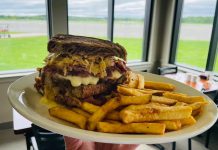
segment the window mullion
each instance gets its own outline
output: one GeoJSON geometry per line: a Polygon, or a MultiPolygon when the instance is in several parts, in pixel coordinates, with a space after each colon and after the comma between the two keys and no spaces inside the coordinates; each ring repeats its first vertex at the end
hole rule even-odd
{"type": "Polygon", "coordinates": [[[171,45],[170,52],[169,63],[173,64],[175,63],[176,55],[176,51],[178,42],[179,34],[180,24],[182,15],[183,3],[185,1],[181,0],[180,0],[176,1],[176,3],[174,16],[173,29],[172,34],[171,45]]]}
{"type": "Polygon", "coordinates": [[[218,0],[216,3],[216,7],[215,14],[214,18],[212,31],[210,44],[209,46],[209,50],[207,59],[206,70],[211,71],[213,71],[214,64],[216,59],[216,52],[218,40],[218,0]]]}
{"type": "Polygon", "coordinates": [[[114,4],[115,0],[108,0],[108,12],[107,27],[107,36],[108,40],[113,41],[113,37],[114,25],[114,4]]]}
{"type": "Polygon", "coordinates": [[[148,59],[148,51],[150,39],[151,28],[152,18],[153,7],[154,1],[152,0],[146,0],[145,3],[146,1],[145,10],[144,24],[143,33],[143,41],[142,45],[143,43],[142,48],[143,52],[142,59],[143,61],[147,61],[148,59]]]}
{"type": "Polygon", "coordinates": [[[48,22],[48,26],[49,38],[50,38],[56,34],[68,34],[68,9],[67,0],[47,0],[47,10],[48,22]]]}

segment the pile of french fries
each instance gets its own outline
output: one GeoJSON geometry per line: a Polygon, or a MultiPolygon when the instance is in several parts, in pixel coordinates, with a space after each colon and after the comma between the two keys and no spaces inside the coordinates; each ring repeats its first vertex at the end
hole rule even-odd
{"type": "Polygon", "coordinates": [[[196,124],[196,117],[201,114],[203,108],[207,103],[204,97],[198,96],[189,96],[185,94],[173,92],[177,88],[173,85],[168,83],[155,82],[151,81],[145,81],[142,75],[131,72],[128,75],[128,79],[126,83],[122,85],[117,86],[117,96],[110,99],[102,106],[97,106],[87,102],[83,102],[80,108],[68,108],[61,106],[56,106],[49,108],[50,115],[58,118],[72,123],[83,129],[108,133],[124,133],[157,134],[165,134],[163,133],[182,129],[184,126],[196,124]]]}

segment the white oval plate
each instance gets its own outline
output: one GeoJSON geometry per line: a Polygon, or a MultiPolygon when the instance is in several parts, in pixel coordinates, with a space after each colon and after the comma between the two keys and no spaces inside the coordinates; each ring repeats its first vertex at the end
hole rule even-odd
{"type": "Polygon", "coordinates": [[[48,113],[47,107],[39,103],[40,96],[33,87],[35,75],[36,77],[38,73],[35,73],[30,75],[23,77],[11,84],[8,90],[8,94],[11,105],[22,115],[28,119],[35,124],[51,131],[67,136],[73,137],[79,139],[107,143],[133,144],[144,144],[165,143],[183,139],[190,138],[202,133],[208,129],[216,122],[217,118],[217,107],[213,101],[206,96],[200,92],[186,85],[171,79],[156,75],[148,73],[142,73],[145,77],[146,80],[166,82],[174,84],[177,88],[176,91],[184,93],[191,95],[200,96],[204,96],[208,100],[209,104],[205,107],[204,111],[201,116],[197,119],[197,123],[195,125],[184,127],[183,129],[166,133],[163,135],[154,135],[132,134],[115,134],[103,133],[85,130],[77,128],[71,124],[61,120],[51,117],[48,113]]]}

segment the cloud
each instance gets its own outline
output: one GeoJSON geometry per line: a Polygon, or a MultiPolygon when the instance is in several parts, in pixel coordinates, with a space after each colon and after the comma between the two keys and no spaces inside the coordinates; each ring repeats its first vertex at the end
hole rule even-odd
{"type": "Polygon", "coordinates": [[[216,0],[212,0],[208,1],[204,0],[186,0],[184,1],[183,10],[183,15],[184,17],[191,16],[214,16],[215,12],[216,0]]]}
{"type": "MultiPolygon", "coordinates": [[[[45,0],[1,0],[0,7],[0,15],[45,15],[46,13],[46,5],[45,0]]],[[[75,16],[98,17],[103,17],[103,18],[107,17],[108,11],[108,0],[68,0],[68,12],[70,16],[75,16]]],[[[126,18],[126,17],[133,18],[143,18],[144,16],[145,4],[145,0],[115,0],[115,17],[119,17],[126,18]]],[[[183,15],[184,16],[213,16],[215,11],[216,0],[184,0],[183,15]]]]}
{"type": "Polygon", "coordinates": [[[1,0],[0,10],[0,14],[5,15],[38,15],[45,15],[46,13],[46,7],[45,0],[28,0],[3,0],[2,2],[1,0]]]}

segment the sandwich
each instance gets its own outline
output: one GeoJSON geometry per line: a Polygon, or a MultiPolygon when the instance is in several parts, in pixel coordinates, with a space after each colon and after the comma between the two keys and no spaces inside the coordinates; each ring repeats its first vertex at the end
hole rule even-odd
{"type": "Polygon", "coordinates": [[[126,60],[127,54],[125,48],[118,44],[105,40],[95,38],[80,36],[59,34],[51,38],[51,39],[48,43],[48,48],[49,54],[45,60],[45,64],[42,68],[38,68],[39,76],[35,78],[35,87],[39,93],[40,93],[48,99],[58,102],[67,106],[80,106],[83,101],[87,101],[98,100],[98,102],[93,101],[92,103],[101,105],[105,101],[102,97],[102,95],[106,95],[111,93],[115,89],[118,84],[122,84],[126,79],[126,75],[129,69],[126,65],[126,60]]]}

